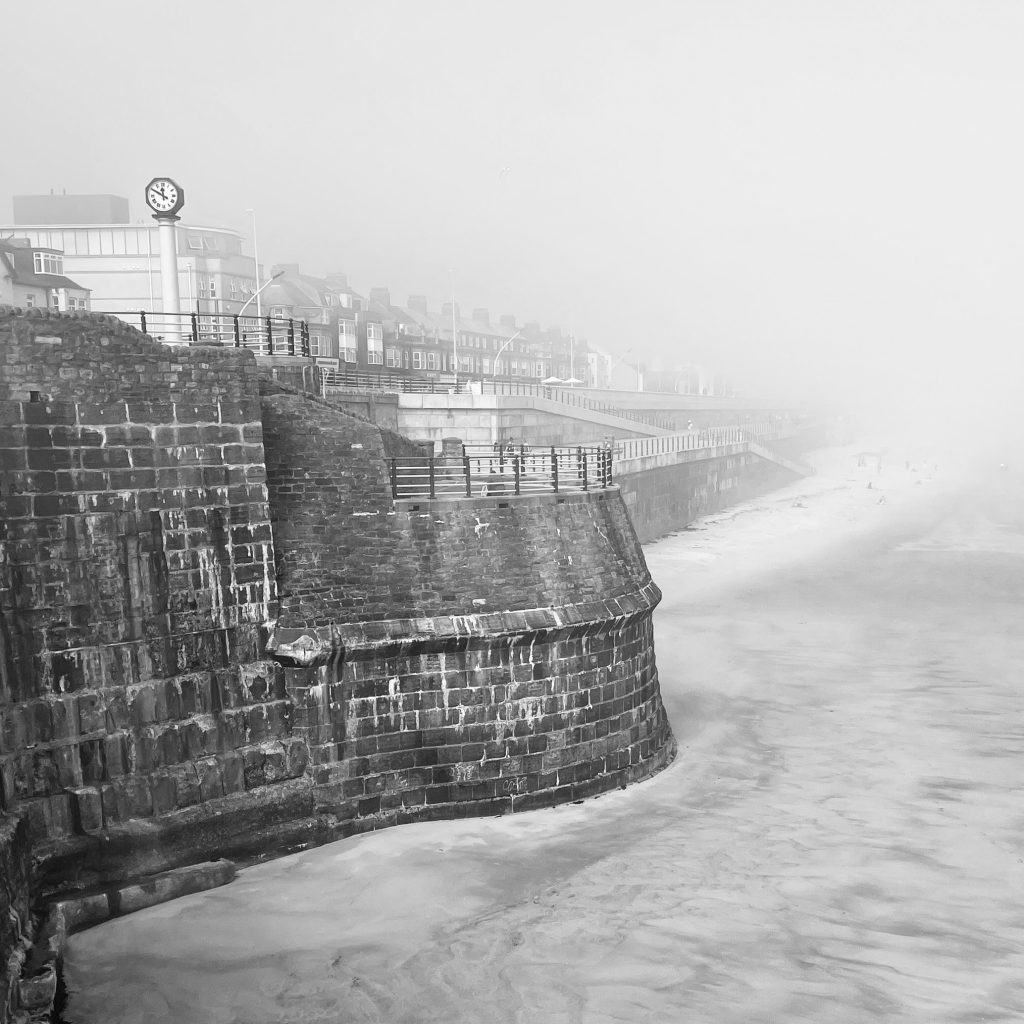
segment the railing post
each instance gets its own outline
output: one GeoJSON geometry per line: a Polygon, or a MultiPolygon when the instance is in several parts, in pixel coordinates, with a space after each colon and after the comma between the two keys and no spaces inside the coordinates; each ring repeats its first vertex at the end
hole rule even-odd
{"type": "Polygon", "coordinates": [[[466,497],[472,497],[471,480],[471,473],[470,460],[469,456],[464,453],[463,457],[466,497]]]}
{"type": "Polygon", "coordinates": [[[239,318],[238,315],[233,315],[233,322],[234,347],[238,348],[241,347],[241,342],[239,318]]]}
{"type": "Polygon", "coordinates": [[[292,318],[288,318],[288,355],[293,356],[296,354],[295,347],[294,322],[292,318]]]}
{"type": "Polygon", "coordinates": [[[269,315],[265,319],[266,341],[268,355],[274,355],[274,352],[271,317],[269,315]]]}
{"type": "Polygon", "coordinates": [[[432,454],[429,458],[428,474],[429,472],[429,495],[431,499],[436,498],[435,462],[435,458],[432,454]]]}
{"type": "Polygon", "coordinates": [[[516,456],[513,454],[512,458],[514,474],[514,494],[518,496],[521,492],[521,458],[516,456]]]}
{"type": "Polygon", "coordinates": [[[197,313],[193,312],[190,314],[191,326],[192,343],[198,343],[198,317],[197,313]]]}
{"type": "Polygon", "coordinates": [[[147,322],[146,313],[143,309],[140,313],[141,325],[141,330],[144,334],[148,333],[147,328],[147,322]]]}
{"type": "Polygon", "coordinates": [[[587,450],[581,447],[582,466],[583,488],[584,491],[588,490],[588,473],[587,450]]]}
{"type": "Polygon", "coordinates": [[[311,355],[309,332],[308,322],[302,320],[301,325],[301,331],[302,353],[305,357],[310,357],[311,355]]]}
{"type": "Polygon", "coordinates": [[[558,493],[559,489],[558,466],[558,458],[554,444],[551,448],[552,471],[553,487],[555,493],[558,493]]]}
{"type": "Polygon", "coordinates": [[[397,460],[393,457],[390,461],[390,473],[393,500],[399,498],[398,490],[397,467],[397,460]]]}

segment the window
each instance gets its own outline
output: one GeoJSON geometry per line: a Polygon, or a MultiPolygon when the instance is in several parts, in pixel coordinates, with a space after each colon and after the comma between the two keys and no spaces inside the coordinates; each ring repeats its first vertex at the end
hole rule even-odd
{"type": "Polygon", "coordinates": [[[419,350],[414,350],[412,354],[412,365],[413,369],[423,369],[423,352],[419,350]]]}
{"type": "Polygon", "coordinates": [[[25,295],[25,308],[35,308],[36,304],[35,295],[30,293],[25,295]]]}
{"type": "Polygon", "coordinates": [[[353,363],[357,361],[355,322],[347,320],[340,320],[338,326],[339,332],[340,356],[347,363],[353,363]]]}
{"type": "Polygon", "coordinates": [[[188,248],[196,250],[202,250],[203,246],[202,238],[200,236],[190,235],[187,238],[188,248]]]}
{"type": "Polygon", "coordinates": [[[309,342],[310,346],[310,355],[315,356],[328,357],[332,356],[332,346],[330,338],[314,332],[310,334],[309,342]]]}
{"type": "Polygon", "coordinates": [[[393,368],[397,368],[401,367],[401,350],[394,348],[388,348],[386,351],[386,366],[393,368]]]}
{"type": "Polygon", "coordinates": [[[212,299],[217,297],[217,288],[215,279],[210,278],[209,283],[209,297],[212,299]]]}
{"type": "Polygon", "coordinates": [[[40,274],[63,275],[63,257],[56,254],[50,253],[36,252],[34,255],[34,270],[36,274],[40,274]]]}
{"type": "Polygon", "coordinates": [[[543,364],[539,362],[534,365],[534,376],[539,378],[543,376],[543,364]]]}
{"type": "Polygon", "coordinates": [[[378,323],[367,323],[367,356],[369,364],[379,365],[383,364],[383,336],[382,325],[378,323]]]}
{"type": "Polygon", "coordinates": [[[514,376],[519,374],[519,366],[518,361],[512,359],[511,366],[510,375],[514,376]]]}
{"type": "Polygon", "coordinates": [[[491,373],[491,360],[488,358],[483,358],[481,362],[482,373],[486,375],[491,373]]]}
{"type": "Polygon", "coordinates": [[[57,311],[60,309],[60,294],[58,289],[50,289],[49,294],[49,305],[52,310],[57,311]]]}
{"type": "Polygon", "coordinates": [[[429,370],[437,370],[437,353],[433,351],[429,351],[426,355],[426,368],[429,370]]]}

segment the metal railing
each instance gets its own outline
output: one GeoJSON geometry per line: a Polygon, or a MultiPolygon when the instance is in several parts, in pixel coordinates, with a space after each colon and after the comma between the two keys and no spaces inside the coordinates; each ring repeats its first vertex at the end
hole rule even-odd
{"type": "Polygon", "coordinates": [[[712,448],[724,445],[753,441],[761,443],[783,436],[790,436],[792,432],[776,423],[760,422],[750,424],[691,430],[683,433],[658,437],[623,440],[616,441],[614,451],[616,461],[648,457],[685,451],[712,448]]]}
{"type": "Polygon", "coordinates": [[[136,311],[110,311],[107,315],[115,316],[154,338],[168,343],[203,345],[216,344],[239,348],[248,348],[260,355],[310,355],[309,332],[308,324],[303,320],[195,312],[176,314],[140,310],[136,311]]]}
{"type": "Polygon", "coordinates": [[[612,451],[606,447],[499,447],[467,446],[461,456],[438,457],[434,456],[394,458],[390,460],[391,493],[395,499],[423,499],[507,496],[587,491],[612,486],[612,451]]]}
{"type": "Polygon", "coordinates": [[[467,393],[468,389],[463,381],[458,384],[448,383],[435,379],[381,372],[376,373],[352,370],[337,370],[321,367],[324,394],[328,394],[349,390],[374,390],[386,392],[438,394],[467,393]]]}
{"type": "Polygon", "coordinates": [[[646,414],[623,408],[612,403],[597,400],[574,389],[528,382],[459,379],[459,381],[359,371],[323,369],[324,393],[328,395],[349,390],[377,390],[393,393],[448,394],[477,394],[518,397],[538,397],[662,429],[674,429],[674,421],[669,417],[646,414]]]}

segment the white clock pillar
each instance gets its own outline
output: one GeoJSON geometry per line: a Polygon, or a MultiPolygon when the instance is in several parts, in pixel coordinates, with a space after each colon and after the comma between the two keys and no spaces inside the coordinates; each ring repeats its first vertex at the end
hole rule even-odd
{"type": "Polygon", "coordinates": [[[178,263],[175,225],[179,218],[173,215],[153,215],[159,226],[160,261],[162,292],[162,311],[166,320],[166,326],[160,322],[161,327],[178,341],[181,333],[179,316],[180,308],[178,263]]]}
{"type": "Polygon", "coordinates": [[[170,178],[159,177],[151,180],[145,191],[147,205],[154,211],[153,216],[158,224],[162,294],[162,311],[154,319],[153,331],[159,333],[171,342],[181,342],[182,332],[179,286],[178,261],[175,226],[179,219],[177,215],[184,203],[184,189],[170,178]]]}

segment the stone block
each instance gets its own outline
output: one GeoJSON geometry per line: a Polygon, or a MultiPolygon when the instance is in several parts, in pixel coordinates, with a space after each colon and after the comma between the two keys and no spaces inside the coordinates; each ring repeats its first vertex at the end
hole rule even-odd
{"type": "Polygon", "coordinates": [[[195,762],[202,798],[204,802],[224,795],[223,781],[220,762],[216,757],[206,757],[195,762]]]}
{"type": "Polygon", "coordinates": [[[96,787],[82,787],[72,791],[75,802],[75,809],[79,826],[82,831],[88,833],[94,833],[102,830],[104,826],[101,791],[96,787]]]}

